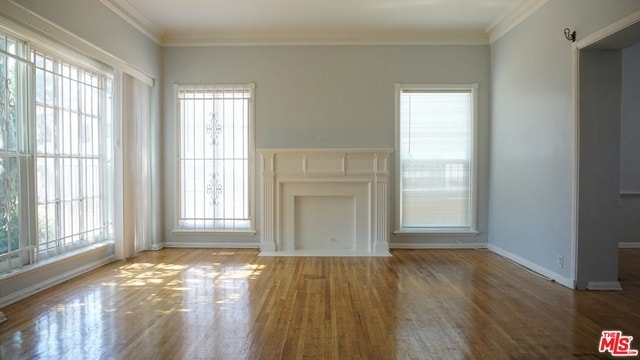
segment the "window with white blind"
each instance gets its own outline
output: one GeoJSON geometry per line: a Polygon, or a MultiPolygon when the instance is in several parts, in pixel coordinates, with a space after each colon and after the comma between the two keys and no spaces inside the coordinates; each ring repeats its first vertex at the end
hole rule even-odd
{"type": "Polygon", "coordinates": [[[475,190],[476,166],[475,161],[476,85],[396,85],[397,117],[397,155],[398,163],[397,180],[398,198],[397,223],[398,231],[417,232],[475,232],[475,190]]]}
{"type": "Polygon", "coordinates": [[[36,263],[40,260],[113,239],[110,193],[112,159],[110,139],[112,75],[105,66],[68,51],[55,48],[49,43],[0,29],[0,272],[36,263]]]}
{"type": "Polygon", "coordinates": [[[176,85],[175,92],[177,99],[177,126],[179,130],[178,149],[178,169],[177,190],[179,197],[177,204],[177,228],[180,230],[232,232],[253,230],[252,211],[253,157],[253,108],[254,84],[241,85],[216,85],[204,86],[176,85]]]}

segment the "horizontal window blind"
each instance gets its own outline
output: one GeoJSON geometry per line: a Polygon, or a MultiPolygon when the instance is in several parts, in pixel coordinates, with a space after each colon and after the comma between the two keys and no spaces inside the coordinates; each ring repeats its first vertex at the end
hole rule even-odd
{"type": "Polygon", "coordinates": [[[473,90],[405,89],[400,92],[399,126],[400,192],[400,219],[402,228],[467,228],[471,226],[472,214],[472,174],[473,90]]]}

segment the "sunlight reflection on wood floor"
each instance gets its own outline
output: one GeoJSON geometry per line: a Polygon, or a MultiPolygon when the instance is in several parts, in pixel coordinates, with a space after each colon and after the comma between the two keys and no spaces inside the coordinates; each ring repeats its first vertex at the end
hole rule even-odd
{"type": "Polygon", "coordinates": [[[597,346],[601,330],[616,329],[640,339],[640,249],[621,250],[621,281],[625,290],[620,292],[577,292],[540,278],[487,251],[469,250],[395,250],[392,257],[260,257],[257,250],[168,249],[154,252],[146,252],[127,262],[116,262],[2,309],[9,320],[0,325],[0,359],[314,359],[449,359],[598,357],[597,346]]]}

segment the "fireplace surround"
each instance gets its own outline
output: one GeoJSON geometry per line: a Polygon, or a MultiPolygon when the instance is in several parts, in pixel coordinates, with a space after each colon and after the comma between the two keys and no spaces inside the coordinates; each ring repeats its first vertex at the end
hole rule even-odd
{"type": "Polygon", "coordinates": [[[389,256],[389,204],[388,195],[390,149],[260,149],[262,214],[261,233],[261,255],[269,255],[389,256]]]}

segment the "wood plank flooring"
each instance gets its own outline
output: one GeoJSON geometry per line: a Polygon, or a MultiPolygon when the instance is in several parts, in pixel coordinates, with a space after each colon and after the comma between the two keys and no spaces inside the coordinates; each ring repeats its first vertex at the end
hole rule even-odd
{"type": "Polygon", "coordinates": [[[621,249],[621,282],[625,290],[617,292],[573,291],[537,276],[488,251],[476,250],[394,250],[391,258],[259,257],[256,250],[168,249],[154,252],[146,252],[127,262],[116,262],[2,309],[8,320],[0,325],[0,359],[520,359],[611,358],[597,351],[602,330],[618,330],[635,337],[631,347],[640,349],[640,249],[621,249]]]}

